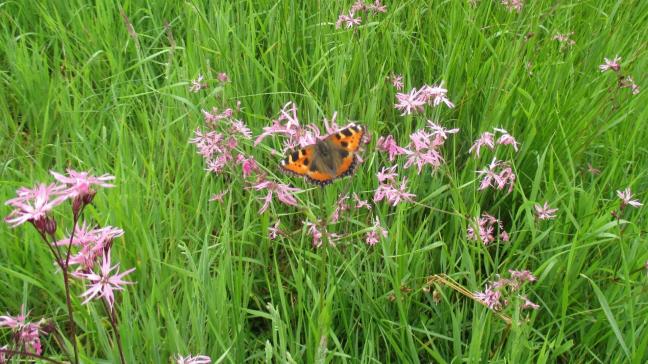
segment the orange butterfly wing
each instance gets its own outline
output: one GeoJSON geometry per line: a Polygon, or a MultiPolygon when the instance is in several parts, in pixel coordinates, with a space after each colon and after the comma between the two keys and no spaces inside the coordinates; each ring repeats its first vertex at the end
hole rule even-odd
{"type": "Polygon", "coordinates": [[[346,151],[346,155],[342,156],[342,162],[338,167],[336,173],[336,177],[343,177],[352,173],[356,163],[355,153],[359,148],[365,131],[363,126],[354,124],[353,123],[336,133],[331,135],[326,138],[327,141],[331,142],[334,146],[340,150],[346,151]]]}
{"type": "Polygon", "coordinates": [[[336,174],[332,175],[318,168],[317,163],[314,159],[315,151],[315,145],[310,145],[304,148],[290,153],[287,158],[281,161],[281,169],[299,176],[303,176],[309,179],[310,181],[323,186],[330,183],[336,178],[343,177],[352,173],[356,163],[354,152],[358,150],[364,133],[364,127],[355,124],[351,124],[337,133],[329,135],[323,142],[327,142],[343,155],[340,165],[337,167],[336,174]]]}

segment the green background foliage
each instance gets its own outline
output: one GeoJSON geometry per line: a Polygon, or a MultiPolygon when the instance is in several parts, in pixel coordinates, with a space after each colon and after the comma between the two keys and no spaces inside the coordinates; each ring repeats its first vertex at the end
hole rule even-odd
{"type": "MultiPolygon", "coordinates": [[[[112,259],[137,270],[129,277],[138,283],[118,295],[121,333],[128,363],[168,362],[173,353],[203,353],[227,363],[258,362],[502,362],[621,362],[644,363],[648,358],[648,280],[643,265],[648,259],[644,209],[627,210],[619,223],[610,214],[619,204],[615,191],[631,186],[646,203],[648,97],[617,89],[615,74],[598,72],[604,57],[623,56],[622,71],[631,74],[639,85],[647,88],[648,1],[528,1],[521,13],[510,13],[497,1],[401,1],[388,4],[388,13],[364,18],[358,30],[334,29],[337,16],[351,7],[349,2],[264,0],[157,2],[76,1],[57,2],[5,1],[0,4],[0,198],[10,199],[18,187],[52,180],[48,170],[63,171],[66,167],[116,175],[116,188],[101,190],[84,216],[93,223],[122,227],[126,234],[115,242],[112,259]],[[210,176],[188,139],[203,120],[199,109],[231,105],[241,100],[241,117],[257,135],[287,101],[294,100],[303,123],[317,123],[337,111],[339,123],[353,120],[365,125],[374,138],[355,177],[298,194],[304,210],[278,204],[259,217],[260,195],[246,188],[239,176],[210,176]],[[332,229],[346,236],[337,246],[315,250],[301,221],[329,216],[340,193],[349,190],[369,199],[377,184],[375,173],[390,162],[374,151],[376,137],[392,133],[403,146],[411,132],[424,126],[428,118],[462,130],[443,147],[447,164],[438,173],[405,171],[418,201],[393,208],[381,203],[372,210],[389,230],[389,238],[371,248],[362,241],[373,216],[362,213],[332,229]],[[509,327],[485,307],[445,287],[433,286],[442,296],[437,305],[424,287],[428,275],[444,273],[474,292],[508,269],[530,269],[540,279],[525,292],[542,307],[534,312],[509,312],[515,322],[509,327]],[[477,161],[467,153],[474,139],[494,127],[504,127],[522,143],[519,153],[503,147],[497,157],[511,161],[519,177],[513,192],[478,192],[477,169],[483,168],[495,154],[489,151],[477,161]],[[402,117],[394,107],[394,89],[385,78],[392,73],[403,74],[407,89],[443,81],[456,108],[439,107],[420,115],[402,117]],[[485,247],[464,237],[471,220],[485,210],[503,220],[512,242],[485,247]],[[223,70],[233,82],[195,94],[188,92],[189,82],[202,72],[212,87],[223,70]],[[532,205],[546,201],[560,209],[556,221],[535,221],[532,205]],[[288,236],[269,241],[266,230],[279,217],[288,236]],[[562,49],[553,35],[574,31],[575,46],[562,49]],[[209,195],[230,188],[222,204],[208,203],[209,195]],[[588,162],[601,170],[600,176],[587,173],[588,162]],[[131,33],[120,11],[130,20],[131,33]]],[[[0,226],[0,312],[16,314],[24,303],[34,317],[52,317],[63,327],[66,315],[62,282],[49,254],[31,227],[12,228],[0,226]]],[[[117,362],[102,304],[80,305],[81,285],[73,286],[81,352],[85,362],[117,362]]],[[[269,147],[279,147],[279,140],[266,139],[259,147],[241,146],[261,163],[269,175],[306,189],[306,183],[278,172],[278,156],[270,155],[269,147]]],[[[46,356],[67,358],[51,336],[45,339],[46,356]]],[[[69,228],[69,212],[60,210],[59,234],[69,228]]],[[[0,345],[10,339],[7,330],[0,332],[0,345]]]]}

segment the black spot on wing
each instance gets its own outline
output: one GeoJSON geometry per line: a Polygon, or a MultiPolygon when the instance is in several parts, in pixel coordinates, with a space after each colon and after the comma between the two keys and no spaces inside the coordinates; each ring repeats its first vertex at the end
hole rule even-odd
{"type": "Polygon", "coordinates": [[[292,151],[291,157],[293,162],[297,161],[299,159],[300,155],[299,151],[294,151],[293,153],[292,151]]]}
{"type": "Polygon", "coordinates": [[[351,137],[354,133],[350,128],[347,128],[341,131],[341,133],[347,137],[351,137]]]}
{"type": "Polygon", "coordinates": [[[345,150],[338,150],[338,152],[341,158],[346,158],[349,154],[349,152],[345,150]]]}
{"type": "Polygon", "coordinates": [[[308,158],[306,158],[303,160],[303,164],[306,166],[308,166],[310,162],[308,158]]]}
{"type": "Polygon", "coordinates": [[[347,148],[348,146],[348,142],[344,141],[343,141],[340,143],[342,147],[347,148]]]}

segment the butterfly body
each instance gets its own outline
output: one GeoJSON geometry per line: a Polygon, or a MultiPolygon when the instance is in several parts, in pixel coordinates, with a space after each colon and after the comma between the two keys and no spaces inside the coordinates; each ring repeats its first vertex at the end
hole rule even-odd
{"type": "Polygon", "coordinates": [[[349,124],[346,128],[330,135],[314,144],[305,147],[299,150],[293,151],[280,163],[283,170],[297,175],[306,177],[310,182],[323,186],[330,183],[334,180],[348,175],[352,173],[357,163],[357,158],[356,154],[365,131],[363,126],[354,124],[349,124]]]}

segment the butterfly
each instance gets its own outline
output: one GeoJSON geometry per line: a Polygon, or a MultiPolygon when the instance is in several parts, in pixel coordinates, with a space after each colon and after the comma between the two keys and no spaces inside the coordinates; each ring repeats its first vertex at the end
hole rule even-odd
{"type": "Polygon", "coordinates": [[[298,150],[290,152],[286,158],[281,161],[281,168],[285,171],[304,177],[311,182],[323,186],[327,185],[337,178],[341,178],[346,176],[352,174],[357,164],[357,159],[356,152],[359,148],[362,139],[365,134],[365,129],[362,125],[358,125],[351,123],[341,130],[328,136],[322,140],[298,150]]]}

